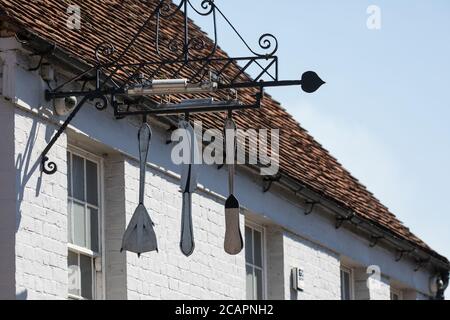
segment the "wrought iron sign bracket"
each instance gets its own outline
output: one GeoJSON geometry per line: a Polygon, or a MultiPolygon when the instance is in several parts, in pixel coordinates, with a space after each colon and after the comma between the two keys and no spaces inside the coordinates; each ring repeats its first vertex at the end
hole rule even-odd
{"type": "Polygon", "coordinates": [[[431,259],[429,258],[424,258],[422,259],[416,259],[416,266],[414,270],[414,272],[417,272],[431,261],[431,259]]]}
{"type": "Polygon", "coordinates": [[[398,262],[402,260],[402,259],[405,255],[406,254],[410,254],[414,252],[416,250],[412,249],[408,250],[402,249],[397,249],[396,252],[396,256],[395,261],[398,262]]]}
{"type": "Polygon", "coordinates": [[[370,239],[371,239],[369,246],[370,247],[372,248],[376,246],[380,240],[384,239],[386,237],[379,235],[371,235],[370,239]]]}
{"type": "Polygon", "coordinates": [[[271,189],[273,182],[278,182],[282,178],[281,174],[277,173],[279,174],[277,174],[273,176],[267,176],[263,178],[263,192],[265,193],[269,191],[271,189]]]}
{"type": "Polygon", "coordinates": [[[46,100],[53,101],[68,99],[71,112],[44,150],[41,156],[41,168],[45,174],[54,174],[57,169],[56,164],[49,161],[48,155],[49,151],[77,114],[86,103],[93,102],[97,110],[105,110],[109,105],[113,108],[115,119],[121,119],[128,116],[165,116],[179,114],[222,112],[231,112],[237,110],[261,108],[265,87],[290,86],[299,86],[307,93],[314,92],[325,83],[315,72],[309,71],[304,73],[300,80],[278,80],[278,40],[271,34],[263,34],[259,39],[260,53],[251,47],[217,6],[214,0],[202,0],[199,6],[193,4],[194,0],[181,0],[177,5],[168,0],[152,1],[140,0],[149,14],[141,26],[135,33],[124,49],[118,52],[113,44],[106,42],[99,43],[95,51],[95,60],[90,68],[61,84],[56,88],[46,92],[46,100]],[[251,53],[247,56],[227,58],[218,48],[217,18],[222,17],[225,23],[251,53]],[[152,28],[156,35],[154,51],[157,55],[151,61],[142,59],[136,62],[136,53],[131,57],[137,42],[148,28],[152,28]],[[214,28],[212,41],[190,34],[188,12],[192,12],[204,17],[211,17],[214,28]],[[183,33],[171,39],[162,36],[165,25],[174,22],[180,15],[183,19],[183,33]],[[78,81],[84,81],[80,91],[67,90],[67,86],[78,81]],[[255,97],[253,103],[247,98],[245,103],[239,100],[239,92],[246,90],[245,96],[249,98],[249,93],[255,97]],[[155,103],[153,108],[138,102],[143,96],[155,103]],[[161,102],[163,97],[170,97],[169,102],[161,102]],[[246,75],[251,69],[253,77],[246,75]]]}
{"type": "Polygon", "coordinates": [[[350,221],[356,216],[353,212],[346,217],[336,217],[336,222],[335,227],[336,229],[340,229],[344,222],[350,221]]]}
{"type": "Polygon", "coordinates": [[[304,202],[306,203],[305,204],[310,207],[308,208],[310,209],[305,210],[304,214],[307,216],[311,214],[314,210],[315,206],[321,202],[308,200],[304,202]]]}

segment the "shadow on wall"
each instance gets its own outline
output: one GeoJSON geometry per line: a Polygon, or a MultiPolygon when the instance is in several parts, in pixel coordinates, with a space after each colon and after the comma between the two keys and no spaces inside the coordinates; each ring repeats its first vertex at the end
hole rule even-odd
{"type": "Polygon", "coordinates": [[[27,289],[24,289],[24,290],[16,294],[16,300],[27,300],[28,294],[28,293],[27,289]]]}
{"type": "MultiPolygon", "coordinates": [[[[37,140],[39,131],[38,120],[34,119],[31,127],[27,132],[27,139],[24,151],[18,155],[15,163],[16,173],[16,183],[17,187],[16,196],[16,210],[17,214],[16,221],[16,232],[18,231],[21,221],[22,214],[21,207],[24,196],[25,189],[32,176],[35,174],[36,170],[40,170],[40,158],[38,158],[32,163],[33,155],[33,150],[37,140]]],[[[35,197],[38,197],[40,193],[42,182],[42,172],[40,172],[35,188],[35,197]]],[[[52,126],[46,126],[45,138],[46,142],[49,142],[54,132],[52,126]]]]}

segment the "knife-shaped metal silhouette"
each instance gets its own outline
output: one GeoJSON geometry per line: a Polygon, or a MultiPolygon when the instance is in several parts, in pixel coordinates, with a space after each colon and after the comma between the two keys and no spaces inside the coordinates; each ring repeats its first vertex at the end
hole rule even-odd
{"type": "MultiPolygon", "coordinates": [[[[231,163],[228,163],[229,183],[229,196],[225,203],[225,224],[226,230],[225,235],[224,246],[225,252],[231,255],[237,255],[243,250],[243,241],[241,232],[239,219],[240,217],[240,208],[238,200],[234,195],[234,177],[235,173],[234,156],[231,163]]],[[[225,146],[227,151],[227,155],[231,154],[234,155],[236,148],[236,125],[232,118],[230,113],[225,123],[225,146]],[[232,137],[232,140],[228,139],[232,137]]]]}
{"type": "Polygon", "coordinates": [[[182,208],[181,236],[180,241],[180,249],[184,255],[189,256],[193,253],[195,246],[193,231],[192,216],[192,193],[196,191],[198,177],[197,166],[195,163],[196,154],[199,152],[198,145],[194,130],[188,121],[182,120],[179,124],[179,128],[185,130],[184,139],[186,139],[189,144],[189,163],[183,163],[181,177],[181,191],[183,195],[182,208]]]}
{"type": "Polygon", "coordinates": [[[146,167],[149,145],[152,133],[151,129],[147,123],[144,123],[141,127],[138,134],[140,161],[140,174],[139,197],[139,204],[134,213],[131,219],[123,237],[121,251],[124,250],[137,253],[139,257],[142,253],[154,251],[158,251],[157,241],[155,233],[153,228],[154,224],[151,219],[144,205],[144,192],[146,167]]]}

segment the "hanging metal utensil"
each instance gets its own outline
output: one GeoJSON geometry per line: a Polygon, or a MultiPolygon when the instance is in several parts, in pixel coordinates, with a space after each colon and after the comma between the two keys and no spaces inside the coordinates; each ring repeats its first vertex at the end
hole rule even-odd
{"type": "Polygon", "coordinates": [[[137,253],[139,257],[142,253],[154,251],[158,251],[156,235],[153,228],[154,224],[151,219],[144,205],[144,192],[145,182],[146,166],[150,140],[152,134],[151,129],[147,123],[144,123],[141,127],[138,134],[140,161],[140,173],[139,196],[139,204],[135,211],[125,232],[123,238],[121,251],[124,250],[137,253]]]}
{"type": "Polygon", "coordinates": [[[183,195],[181,231],[180,248],[184,255],[189,256],[193,253],[195,247],[192,218],[192,193],[196,191],[198,177],[197,166],[195,163],[196,154],[199,152],[198,145],[194,130],[188,121],[184,120],[180,121],[179,128],[185,130],[184,140],[185,138],[189,144],[189,163],[183,163],[181,177],[181,190],[183,195]]]}
{"type": "MultiPolygon", "coordinates": [[[[229,196],[225,203],[225,222],[226,228],[224,244],[225,253],[226,252],[231,255],[238,255],[242,250],[244,245],[240,228],[240,208],[238,200],[234,195],[234,177],[235,173],[234,156],[236,149],[236,125],[231,116],[231,112],[230,111],[228,117],[225,123],[225,146],[227,155],[233,155],[231,163],[228,163],[229,185],[229,196]]],[[[231,157],[226,157],[230,159],[231,161],[231,157]]]]}

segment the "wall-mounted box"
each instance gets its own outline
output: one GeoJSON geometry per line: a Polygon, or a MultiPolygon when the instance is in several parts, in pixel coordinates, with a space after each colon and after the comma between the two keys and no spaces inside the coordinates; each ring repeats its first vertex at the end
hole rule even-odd
{"type": "Polygon", "coordinates": [[[304,270],[301,268],[292,268],[291,273],[292,285],[293,290],[304,291],[305,284],[304,275],[304,270]]]}

